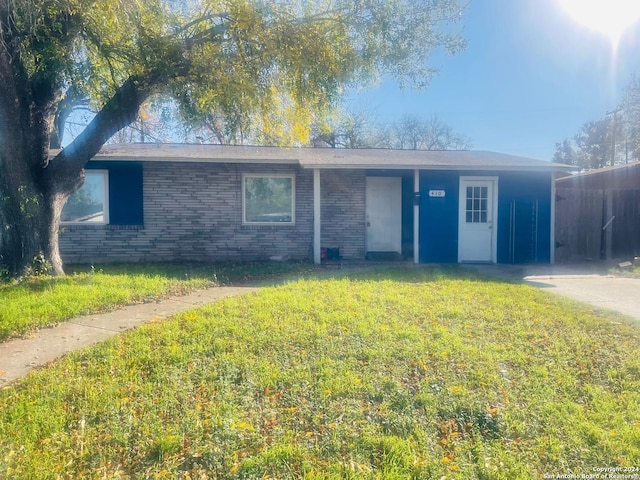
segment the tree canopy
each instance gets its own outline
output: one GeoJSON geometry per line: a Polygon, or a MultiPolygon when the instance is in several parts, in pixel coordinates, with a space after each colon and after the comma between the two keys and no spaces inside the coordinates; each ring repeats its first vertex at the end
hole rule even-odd
{"type": "Polygon", "coordinates": [[[238,130],[250,120],[262,122],[262,131],[277,130],[286,121],[297,136],[304,140],[314,115],[331,104],[348,84],[374,81],[388,74],[406,86],[425,87],[434,72],[428,61],[430,52],[441,48],[454,53],[465,44],[451,26],[461,18],[463,8],[454,0],[305,0],[277,1],[221,0],[0,0],[0,161],[0,255],[14,272],[40,253],[51,263],[57,273],[63,273],[57,240],[60,212],[67,198],[82,184],[84,166],[109,138],[136,119],[141,105],[155,94],[174,97],[182,117],[193,124],[221,114],[226,130],[238,130]],[[50,150],[60,147],[64,124],[73,109],[89,105],[98,112],[85,129],[61,150],[50,150]]]}
{"type": "Polygon", "coordinates": [[[335,148],[384,148],[422,150],[465,150],[470,148],[471,143],[470,139],[458,133],[449,125],[435,115],[425,118],[412,115],[404,115],[397,121],[385,124],[375,121],[376,115],[370,109],[353,113],[345,112],[339,113],[328,122],[316,126],[312,134],[315,146],[327,146],[335,148]]]}
{"type": "Polygon", "coordinates": [[[621,103],[600,119],[586,122],[575,136],[556,143],[556,148],[553,159],[554,162],[576,165],[585,169],[594,169],[621,164],[640,159],[640,83],[639,79],[633,79],[626,88],[621,103]]]}

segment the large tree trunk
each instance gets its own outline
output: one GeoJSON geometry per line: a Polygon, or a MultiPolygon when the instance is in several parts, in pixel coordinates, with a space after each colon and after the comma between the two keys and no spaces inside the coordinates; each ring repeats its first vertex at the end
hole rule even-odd
{"type": "MultiPolygon", "coordinates": [[[[80,187],[84,180],[84,166],[112,135],[135,120],[140,106],[162,80],[156,71],[144,76],[133,76],[124,83],[79,136],[53,158],[49,160],[49,146],[53,116],[50,109],[35,112],[32,103],[26,111],[17,112],[28,120],[5,130],[11,130],[12,134],[0,139],[0,177],[0,221],[5,220],[0,244],[0,263],[4,263],[13,274],[19,274],[36,259],[41,258],[50,264],[55,275],[63,275],[64,271],[58,243],[59,225],[62,209],[68,197],[80,187]]],[[[8,118],[0,109],[0,122],[8,118]]]]}
{"type": "MultiPolygon", "coordinates": [[[[64,121],[75,105],[84,103],[85,88],[74,88],[73,81],[82,68],[75,72],[73,54],[87,55],[81,46],[83,37],[88,37],[84,15],[62,2],[51,2],[43,7],[36,2],[38,8],[30,9],[27,2],[0,2],[0,266],[5,265],[16,275],[37,258],[41,258],[51,264],[54,274],[64,274],[58,243],[58,230],[62,209],[68,197],[81,186],[84,179],[84,167],[112,135],[135,120],[141,104],[159,87],[166,87],[169,81],[189,71],[191,63],[184,53],[198,44],[203,44],[223,34],[226,27],[218,25],[181,46],[174,43],[174,38],[159,39],[157,45],[151,47],[141,46],[141,52],[156,52],[147,59],[121,84],[83,132],[53,158],[49,157],[51,148],[61,147],[64,121]],[[148,59],[148,69],[142,67],[148,59]]],[[[144,28],[139,25],[142,44],[147,40],[144,28]]]]}
{"type": "Polygon", "coordinates": [[[22,64],[20,52],[11,42],[1,42],[0,47],[0,77],[3,81],[3,88],[0,92],[0,206],[3,238],[0,242],[0,260],[14,274],[20,273],[37,258],[45,259],[52,265],[54,273],[63,274],[57,243],[57,223],[64,200],[81,184],[81,168],[76,168],[74,176],[61,182],[55,182],[57,175],[50,175],[47,168],[49,159],[49,142],[55,107],[61,96],[61,87],[44,75],[30,76],[26,67],[22,64]]]}
{"type": "MultiPolygon", "coordinates": [[[[84,180],[84,167],[112,135],[135,120],[141,105],[158,86],[166,84],[168,76],[175,76],[178,68],[187,68],[183,56],[178,55],[174,68],[164,65],[143,74],[133,75],[122,84],[80,135],[51,159],[50,146],[59,147],[64,120],[73,106],[84,101],[72,87],[65,90],[59,81],[61,72],[27,68],[23,63],[19,43],[6,41],[13,33],[0,8],[0,77],[2,83],[0,90],[0,232],[0,263],[6,265],[13,274],[18,274],[38,258],[50,264],[54,274],[64,275],[58,242],[59,226],[62,208],[69,196],[81,186],[84,180]]],[[[75,34],[71,32],[65,39],[71,46],[75,34]]]]}
{"type": "Polygon", "coordinates": [[[60,254],[58,239],[60,216],[65,203],[70,194],[82,185],[83,178],[82,171],[72,172],[66,171],[64,176],[58,172],[54,172],[43,166],[32,169],[14,169],[9,175],[7,171],[13,162],[28,163],[17,159],[0,163],[0,172],[2,199],[0,206],[3,223],[3,239],[0,243],[1,262],[14,274],[22,273],[29,266],[49,267],[52,274],[64,275],[63,264],[60,254]]]}
{"type": "Polygon", "coordinates": [[[58,233],[60,215],[66,199],[65,195],[59,195],[53,199],[40,196],[26,198],[20,205],[10,200],[11,205],[5,204],[4,221],[6,222],[2,252],[3,260],[10,271],[15,274],[23,272],[27,266],[31,266],[43,268],[43,273],[64,274],[63,265],[59,250],[58,233]],[[25,215],[23,211],[25,206],[29,211],[29,215],[25,215]],[[46,261],[47,265],[42,264],[41,261],[46,261]]]}

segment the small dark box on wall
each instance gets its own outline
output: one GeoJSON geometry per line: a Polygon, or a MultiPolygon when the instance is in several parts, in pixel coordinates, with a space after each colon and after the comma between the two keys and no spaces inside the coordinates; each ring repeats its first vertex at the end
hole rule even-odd
{"type": "Polygon", "coordinates": [[[324,261],[331,261],[340,260],[340,249],[338,248],[321,248],[321,260],[324,261]]]}

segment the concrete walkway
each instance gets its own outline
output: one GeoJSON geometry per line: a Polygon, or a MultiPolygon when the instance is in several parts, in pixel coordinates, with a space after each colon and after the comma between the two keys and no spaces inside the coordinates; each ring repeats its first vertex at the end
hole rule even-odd
{"type": "Polygon", "coordinates": [[[596,307],[616,311],[640,320],[640,279],[634,278],[626,278],[608,274],[605,268],[600,264],[582,264],[584,265],[522,266],[505,266],[499,265],[473,266],[476,270],[484,274],[511,280],[519,280],[531,285],[565,297],[588,303],[596,307]]]}
{"type": "Polygon", "coordinates": [[[55,360],[68,352],[92,345],[127,330],[148,322],[165,318],[185,310],[214,302],[222,298],[241,295],[255,291],[259,288],[251,286],[215,287],[199,291],[183,296],[168,298],[155,303],[149,303],[134,305],[106,313],[89,315],[63,322],[53,327],[37,330],[31,337],[10,340],[0,344],[0,388],[25,375],[31,370],[55,360]]]}

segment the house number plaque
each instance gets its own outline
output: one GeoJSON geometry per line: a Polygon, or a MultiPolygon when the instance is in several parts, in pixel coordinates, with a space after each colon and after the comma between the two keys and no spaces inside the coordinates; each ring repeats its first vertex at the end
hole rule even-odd
{"type": "Polygon", "coordinates": [[[430,198],[431,197],[445,197],[445,190],[429,190],[428,194],[430,198]]]}

